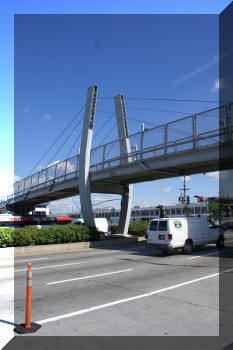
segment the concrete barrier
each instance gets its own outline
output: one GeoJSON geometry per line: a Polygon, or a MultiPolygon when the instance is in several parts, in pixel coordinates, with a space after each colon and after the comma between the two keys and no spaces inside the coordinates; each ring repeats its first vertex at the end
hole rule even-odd
{"type": "Polygon", "coordinates": [[[134,244],[145,241],[145,237],[134,237],[130,238],[113,238],[104,240],[96,241],[79,242],[71,243],[56,244],[44,245],[29,246],[17,247],[14,248],[14,256],[33,254],[53,253],[57,252],[72,251],[84,249],[97,248],[104,248],[113,247],[130,244],[134,244]]]}

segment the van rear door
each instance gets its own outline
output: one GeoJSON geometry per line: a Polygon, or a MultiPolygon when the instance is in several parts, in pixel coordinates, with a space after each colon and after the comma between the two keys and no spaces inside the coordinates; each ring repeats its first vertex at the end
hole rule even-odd
{"type": "Polygon", "coordinates": [[[148,243],[158,244],[159,245],[167,245],[168,243],[168,220],[166,219],[162,219],[160,220],[152,220],[149,226],[148,233],[148,240],[147,238],[148,243]]]}
{"type": "Polygon", "coordinates": [[[157,232],[158,241],[167,241],[168,239],[168,220],[161,220],[160,222],[159,220],[157,232]]]}
{"type": "Polygon", "coordinates": [[[152,220],[149,225],[149,227],[147,231],[148,237],[147,239],[148,243],[156,243],[157,239],[157,232],[158,220],[152,220]]]}

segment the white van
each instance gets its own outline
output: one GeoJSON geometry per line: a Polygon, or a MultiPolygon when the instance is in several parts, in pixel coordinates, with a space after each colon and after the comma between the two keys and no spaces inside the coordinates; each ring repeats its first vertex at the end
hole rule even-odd
{"type": "Polygon", "coordinates": [[[209,221],[205,218],[190,218],[179,217],[177,218],[164,218],[152,219],[149,224],[148,228],[146,232],[147,244],[156,246],[165,253],[169,253],[168,252],[173,249],[182,248],[186,254],[190,254],[195,246],[196,247],[211,243],[215,243],[219,249],[224,248],[224,233],[219,231],[219,227],[209,221]]]}
{"type": "MultiPolygon", "coordinates": [[[[97,230],[103,232],[103,233],[108,234],[109,233],[109,229],[108,222],[106,218],[94,218],[95,223],[96,227],[97,230]]],[[[80,218],[78,219],[74,220],[71,222],[77,225],[84,225],[84,219],[80,218]]]]}

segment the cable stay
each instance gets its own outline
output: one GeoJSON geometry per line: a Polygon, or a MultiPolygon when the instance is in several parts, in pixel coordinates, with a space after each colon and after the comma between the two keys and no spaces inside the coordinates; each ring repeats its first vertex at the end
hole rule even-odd
{"type": "Polygon", "coordinates": [[[69,127],[75,120],[80,114],[83,110],[85,106],[85,104],[75,115],[72,119],[62,131],[56,138],[50,146],[44,153],[40,159],[35,165],[32,169],[27,176],[27,177],[31,175],[36,168],[40,165],[42,161],[48,153],[54,146],[56,143],[64,134],[69,127]]]}
{"type": "Polygon", "coordinates": [[[70,149],[70,150],[67,155],[66,158],[67,159],[68,159],[76,144],[78,144],[78,142],[82,134],[82,129],[76,138],[70,149]]]}
{"type": "Polygon", "coordinates": [[[97,112],[103,113],[111,115],[112,113],[113,112],[103,111],[105,110],[96,109],[96,113],[97,112]]]}
{"type": "Polygon", "coordinates": [[[128,97],[124,99],[131,100],[135,100],[152,101],[160,101],[177,102],[189,102],[206,103],[230,103],[228,102],[223,102],[215,100],[209,100],[191,99],[185,99],[167,98],[153,98],[135,97],[128,97]]]}
{"type": "Polygon", "coordinates": [[[121,198],[114,198],[116,199],[107,200],[92,204],[92,206],[94,206],[104,203],[114,201],[121,200],[121,198]]]}
{"type": "MultiPolygon", "coordinates": [[[[100,127],[96,132],[93,137],[96,137],[100,132],[101,130],[102,132],[104,125],[106,128],[106,126],[113,117],[115,114],[115,112],[113,112],[112,114],[111,112],[109,119],[108,117],[107,121],[104,121],[104,124],[100,126],[100,127]]],[[[110,114],[107,112],[101,111],[104,113],[110,114]]]]}
{"type": "MultiPolygon", "coordinates": [[[[134,107],[127,106],[127,109],[139,110],[148,111],[159,112],[170,113],[174,113],[179,114],[186,115],[186,116],[194,114],[195,113],[188,112],[185,112],[170,110],[154,109],[150,108],[134,107]]],[[[219,119],[218,118],[220,117],[213,115],[203,115],[206,117],[211,117],[219,119]]],[[[196,113],[195,114],[199,114],[200,113],[196,113]]]]}
{"type": "Polygon", "coordinates": [[[73,129],[71,131],[67,136],[59,148],[54,155],[50,160],[48,164],[50,164],[52,162],[59,152],[63,147],[69,139],[72,134],[73,134],[74,130],[76,130],[79,126],[83,120],[83,118],[81,119],[80,120],[77,125],[75,125],[73,129]]]}
{"type": "MultiPolygon", "coordinates": [[[[134,118],[128,117],[127,117],[129,120],[134,121],[141,124],[143,123],[152,125],[152,129],[158,127],[162,127],[164,124],[163,125],[159,124],[155,124],[155,123],[142,120],[134,118]]],[[[182,130],[176,129],[177,128],[168,127],[168,131],[169,129],[181,134],[183,134],[185,136],[192,136],[192,133],[182,130]]],[[[220,141],[215,140],[211,140],[211,142],[217,143],[220,141]]],[[[131,136],[133,135],[129,135],[129,137],[131,136]]],[[[169,123],[168,124],[169,126],[169,123]]]]}
{"type": "MultiPolygon", "coordinates": [[[[186,99],[168,98],[154,98],[136,97],[125,97],[125,100],[130,100],[149,101],[159,101],[178,102],[186,102],[205,103],[214,103],[229,104],[233,103],[233,101],[210,100],[192,99],[186,99]]],[[[99,96],[98,99],[114,99],[114,97],[103,96],[99,96]]]]}
{"type": "Polygon", "coordinates": [[[112,132],[114,129],[115,131],[117,124],[116,126],[116,122],[113,127],[112,127],[110,131],[107,132],[109,133],[106,133],[104,137],[98,145],[98,147],[102,145],[103,143],[109,136],[112,132]]]}

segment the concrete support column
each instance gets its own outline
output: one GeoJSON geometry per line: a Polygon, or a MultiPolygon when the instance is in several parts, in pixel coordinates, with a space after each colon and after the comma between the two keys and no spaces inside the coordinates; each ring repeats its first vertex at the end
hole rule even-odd
{"type": "Polygon", "coordinates": [[[94,85],[88,88],[86,104],[83,127],[81,145],[79,159],[79,189],[80,195],[81,211],[83,215],[85,225],[89,227],[95,227],[94,217],[91,200],[90,185],[90,164],[91,148],[93,132],[94,121],[95,111],[97,96],[98,86],[94,85]]]}
{"type": "MultiPolygon", "coordinates": [[[[123,95],[118,95],[114,98],[117,123],[119,140],[120,144],[120,148],[121,162],[122,164],[126,164],[132,160],[128,155],[131,151],[130,145],[130,141],[128,137],[128,129],[126,111],[125,106],[124,99],[123,95]]],[[[121,208],[118,227],[118,233],[123,234],[127,236],[130,219],[132,204],[132,196],[133,186],[130,184],[125,186],[125,192],[122,196],[121,203],[121,208]]]]}

